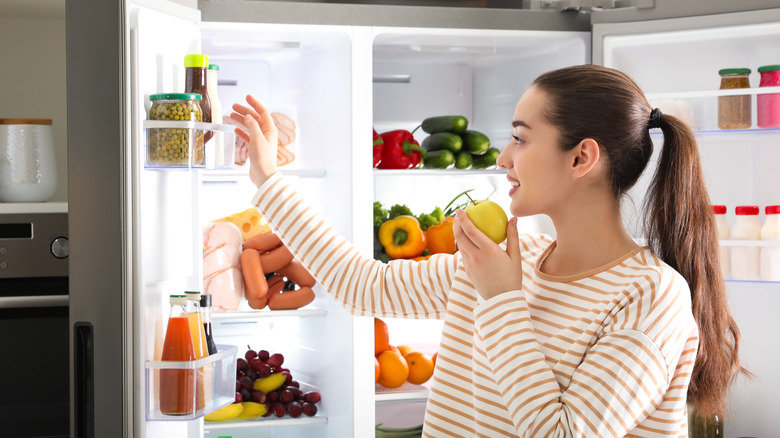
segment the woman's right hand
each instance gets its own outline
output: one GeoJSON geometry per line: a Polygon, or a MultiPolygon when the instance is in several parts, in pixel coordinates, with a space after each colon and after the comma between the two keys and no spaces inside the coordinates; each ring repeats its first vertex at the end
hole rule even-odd
{"type": "Polygon", "coordinates": [[[249,107],[239,104],[234,104],[232,108],[235,112],[230,114],[231,119],[235,121],[246,129],[236,128],[234,133],[249,143],[250,179],[258,188],[277,171],[277,164],[278,132],[270,113],[265,106],[249,94],[246,98],[249,107]]]}

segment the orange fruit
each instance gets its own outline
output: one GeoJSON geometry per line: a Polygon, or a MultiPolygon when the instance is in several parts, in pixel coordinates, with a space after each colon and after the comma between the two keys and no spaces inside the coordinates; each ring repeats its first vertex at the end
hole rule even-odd
{"type": "Polygon", "coordinates": [[[387,325],[385,322],[378,318],[374,318],[375,340],[375,356],[389,349],[390,348],[389,337],[389,333],[387,325]]]}
{"type": "Polygon", "coordinates": [[[380,373],[378,383],[388,388],[395,388],[400,386],[407,380],[409,373],[409,367],[405,359],[397,351],[384,351],[377,357],[380,367],[380,373]]]}
{"type": "Polygon", "coordinates": [[[380,373],[380,364],[376,356],[375,358],[375,383],[377,383],[379,379],[380,373]]]}
{"type": "Polygon", "coordinates": [[[408,365],[409,372],[406,380],[413,384],[420,384],[424,383],[431,378],[434,368],[434,364],[432,358],[427,354],[415,351],[407,354],[404,358],[408,365]]]}
{"type": "Polygon", "coordinates": [[[410,346],[404,345],[402,345],[397,347],[398,350],[402,356],[407,356],[405,355],[411,352],[414,351],[410,346]]]}

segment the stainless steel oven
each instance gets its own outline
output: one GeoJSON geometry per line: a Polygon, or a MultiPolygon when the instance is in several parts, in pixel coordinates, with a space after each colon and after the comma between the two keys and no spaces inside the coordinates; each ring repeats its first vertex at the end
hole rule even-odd
{"type": "Polygon", "coordinates": [[[6,437],[69,437],[69,381],[68,244],[68,226],[67,213],[0,213],[0,339],[0,435],[6,437]]]}

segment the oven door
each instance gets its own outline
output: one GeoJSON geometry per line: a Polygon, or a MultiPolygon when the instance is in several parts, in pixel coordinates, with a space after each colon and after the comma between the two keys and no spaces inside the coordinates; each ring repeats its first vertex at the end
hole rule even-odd
{"type": "Polygon", "coordinates": [[[11,437],[69,437],[69,340],[68,277],[45,277],[40,278],[0,278],[0,335],[4,340],[1,344],[0,374],[2,381],[0,388],[0,435],[11,437]]]}

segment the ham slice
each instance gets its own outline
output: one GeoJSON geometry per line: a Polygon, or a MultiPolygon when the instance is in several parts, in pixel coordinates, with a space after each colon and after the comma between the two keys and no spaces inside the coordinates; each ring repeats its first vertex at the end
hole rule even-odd
{"type": "Polygon", "coordinates": [[[205,247],[203,257],[203,267],[204,279],[215,272],[224,270],[230,267],[239,266],[240,251],[236,247],[223,243],[216,247],[205,247]]]}
{"type": "Polygon", "coordinates": [[[239,261],[243,243],[243,237],[240,228],[231,222],[213,222],[203,227],[203,292],[212,296],[212,309],[215,313],[238,309],[244,293],[244,284],[239,261]]]}
{"type": "Polygon", "coordinates": [[[271,114],[278,131],[278,140],[279,146],[286,146],[292,143],[296,138],[296,126],[293,120],[288,116],[279,112],[274,112],[271,114]]]}
{"type": "Polygon", "coordinates": [[[211,247],[217,247],[223,244],[236,248],[240,252],[242,247],[243,239],[241,231],[238,226],[230,222],[212,222],[203,228],[203,244],[204,248],[211,247]]]}
{"type": "Polygon", "coordinates": [[[212,295],[212,312],[221,312],[237,310],[243,297],[244,284],[241,272],[237,267],[233,266],[214,272],[204,279],[204,293],[212,295]]]}

